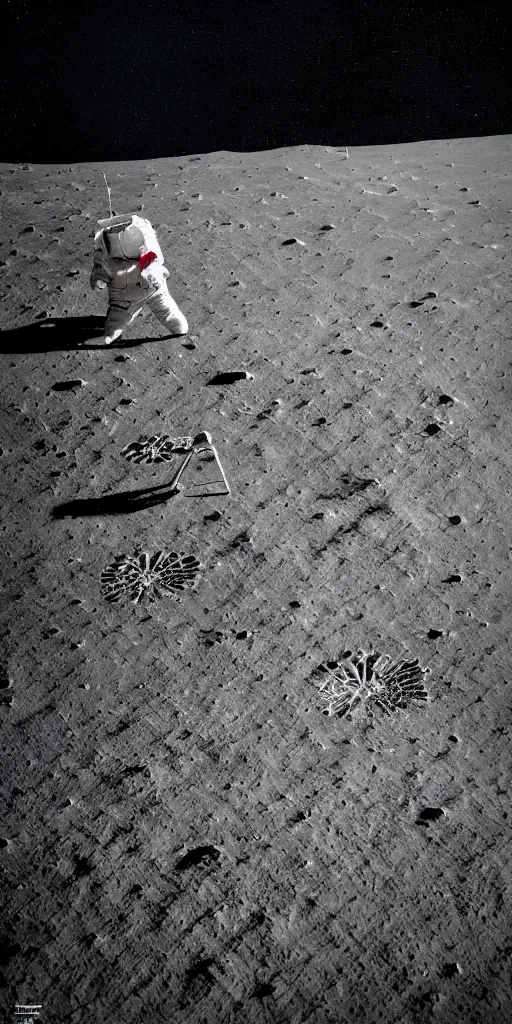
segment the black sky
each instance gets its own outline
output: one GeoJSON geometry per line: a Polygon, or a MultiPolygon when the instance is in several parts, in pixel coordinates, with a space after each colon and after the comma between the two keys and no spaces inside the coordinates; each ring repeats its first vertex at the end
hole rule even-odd
{"type": "Polygon", "coordinates": [[[337,146],[388,144],[418,140],[509,133],[512,127],[507,82],[510,57],[505,41],[511,28],[507,5],[495,2],[463,3],[393,2],[389,0],[266,0],[198,0],[136,3],[131,0],[84,0],[77,8],[40,3],[39,7],[9,0],[2,33],[4,48],[0,138],[0,161],[67,162],[156,158],[224,149],[250,151],[307,143],[337,146]]]}

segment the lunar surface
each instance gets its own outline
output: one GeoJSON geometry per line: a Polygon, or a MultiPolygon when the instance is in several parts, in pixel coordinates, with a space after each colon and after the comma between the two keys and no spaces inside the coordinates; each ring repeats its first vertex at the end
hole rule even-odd
{"type": "Polygon", "coordinates": [[[7,1021],[15,1003],[42,1004],[41,1022],[143,1024],[507,1024],[512,1019],[510,897],[510,653],[511,387],[510,308],[511,138],[504,136],[352,149],[306,146],[249,154],[225,152],[126,163],[2,166],[1,319],[2,614],[1,687],[3,812],[0,849],[4,896],[0,1000],[7,1021]],[[170,272],[169,289],[190,324],[188,337],[170,338],[148,311],[110,348],[101,344],[107,297],[89,289],[95,224],[109,213],[105,172],[115,213],[144,212],[155,228],[170,272]]]}

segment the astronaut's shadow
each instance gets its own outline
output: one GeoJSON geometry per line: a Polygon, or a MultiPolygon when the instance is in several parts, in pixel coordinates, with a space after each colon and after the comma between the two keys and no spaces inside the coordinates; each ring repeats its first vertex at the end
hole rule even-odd
{"type": "MultiPolygon", "coordinates": [[[[88,315],[83,317],[47,317],[25,326],[0,331],[0,353],[5,354],[46,352],[64,350],[91,349],[106,349],[102,339],[104,335],[105,316],[88,315]],[[94,342],[98,338],[98,345],[94,342]]],[[[161,339],[142,338],[122,339],[108,347],[114,349],[132,347],[161,339]]]]}
{"type": "Polygon", "coordinates": [[[109,495],[83,499],[76,499],[55,506],[52,510],[52,519],[71,518],[103,515],[120,515],[134,513],[166,502],[180,493],[180,489],[169,487],[169,482],[149,488],[125,491],[109,495]]]}

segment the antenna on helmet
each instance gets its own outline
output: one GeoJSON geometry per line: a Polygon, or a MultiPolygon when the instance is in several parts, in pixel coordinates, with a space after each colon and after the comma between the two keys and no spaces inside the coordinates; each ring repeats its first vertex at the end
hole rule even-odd
{"type": "Polygon", "coordinates": [[[113,214],[112,210],[111,197],[111,191],[106,178],[105,172],[103,172],[103,176],[105,181],[105,184],[107,188],[109,200],[109,205],[110,217],[112,218],[113,214]]]}

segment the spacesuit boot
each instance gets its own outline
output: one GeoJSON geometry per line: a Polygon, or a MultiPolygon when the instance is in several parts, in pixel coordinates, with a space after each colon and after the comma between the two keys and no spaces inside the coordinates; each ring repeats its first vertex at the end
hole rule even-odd
{"type": "Polygon", "coordinates": [[[155,232],[149,221],[134,214],[127,214],[99,220],[95,236],[94,261],[90,282],[94,290],[108,285],[109,303],[106,319],[104,340],[107,345],[119,339],[126,328],[147,304],[158,319],[173,335],[187,334],[188,324],[169,292],[166,280],[169,276],[155,232]]]}

